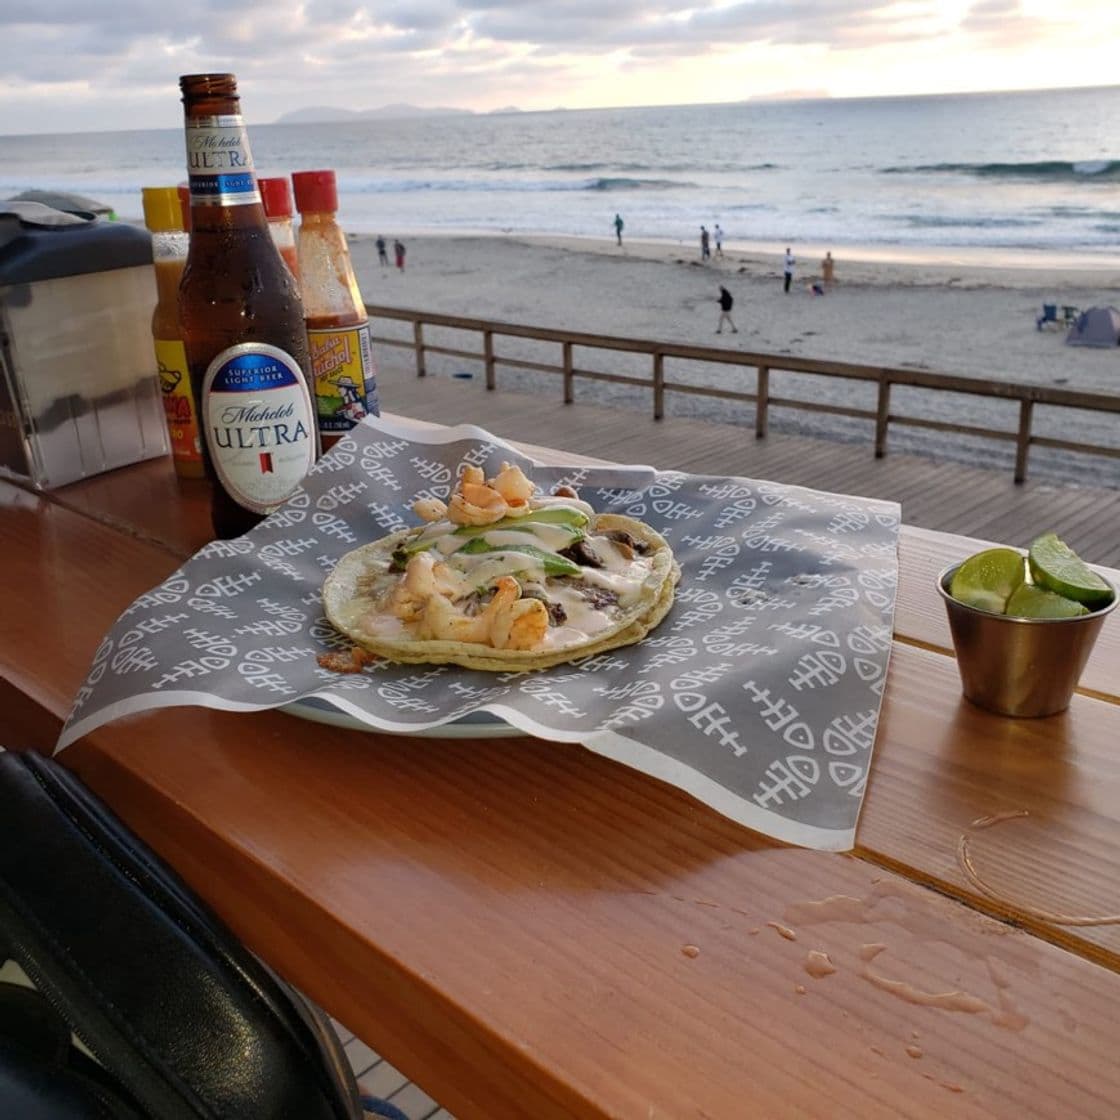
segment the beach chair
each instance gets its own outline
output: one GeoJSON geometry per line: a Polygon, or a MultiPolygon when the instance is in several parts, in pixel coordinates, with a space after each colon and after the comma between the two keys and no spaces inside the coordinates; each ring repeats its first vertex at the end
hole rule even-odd
{"type": "Polygon", "coordinates": [[[1044,325],[1050,324],[1055,326],[1059,326],[1063,325],[1057,315],[1057,304],[1043,304],[1042,315],[1036,318],[1036,329],[1041,331],[1044,325]]]}
{"type": "Polygon", "coordinates": [[[1063,305],[1062,310],[1062,318],[1066,326],[1071,326],[1076,322],[1080,315],[1080,308],[1068,305],[1063,305]]]}

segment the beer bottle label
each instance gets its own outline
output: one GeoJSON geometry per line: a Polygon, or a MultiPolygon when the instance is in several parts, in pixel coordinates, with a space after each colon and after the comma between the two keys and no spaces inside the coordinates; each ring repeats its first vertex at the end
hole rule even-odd
{"type": "Polygon", "coordinates": [[[160,385],[173,458],[179,463],[201,464],[202,458],[196,411],[194,404],[184,346],[181,340],[155,339],[154,343],[160,385]]]}
{"type": "Polygon", "coordinates": [[[227,206],[261,202],[245,127],[240,114],[202,117],[188,117],[185,124],[188,173],[192,203],[227,206]]]}
{"type": "Polygon", "coordinates": [[[346,432],[368,415],[379,415],[379,404],[368,322],[355,327],[318,329],[309,327],[308,334],[319,428],[324,433],[346,432]]]}
{"type": "Polygon", "coordinates": [[[302,371],[295,359],[281,348],[261,343],[243,343],[219,353],[210,364],[203,379],[201,410],[208,450],[221,485],[240,506],[265,515],[278,507],[294,493],[314,463],[317,444],[312,400],[302,371]]]}

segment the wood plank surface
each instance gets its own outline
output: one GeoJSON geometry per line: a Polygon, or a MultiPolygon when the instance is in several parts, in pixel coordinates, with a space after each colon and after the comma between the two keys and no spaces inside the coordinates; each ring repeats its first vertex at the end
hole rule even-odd
{"type": "MultiPolygon", "coordinates": [[[[266,958],[461,1118],[736,1115],[856,1116],[1114,1116],[1120,1108],[1120,1079],[1111,1052],[1120,1022],[1118,925],[1072,926],[1031,911],[1087,916],[1115,913],[1120,805],[1120,644],[1107,626],[1070,713],[1037,721],[1000,720],[963,702],[933,577],[977,542],[907,528],[903,534],[895,644],[856,859],[781,848],[717,815],[676,790],[576,747],[528,740],[406,742],[391,735],[331,730],[274,712],[248,716],[186,708],[120,721],[95,732],[62,756],[266,958]],[[957,846],[965,833],[992,898],[964,875],[957,846]],[[838,972],[814,979],[810,951],[827,952],[838,972]],[[987,830],[971,826],[985,815],[1026,812],[987,830]]],[[[0,728],[37,748],[65,714],[99,640],[124,605],[168,575],[207,535],[205,504],[153,464],[115,473],[46,498],[0,482],[0,577],[18,591],[0,614],[0,728]]]]}
{"type": "Polygon", "coordinates": [[[1120,705],[1077,695],[1068,712],[1043,719],[1008,719],[992,716],[964,700],[953,660],[897,642],[893,648],[871,776],[857,832],[857,854],[963,899],[976,908],[1011,919],[1050,940],[1120,969],[1120,754],[1120,705]],[[991,887],[991,896],[968,879],[961,864],[959,844],[966,835],[979,875],[991,887]],[[1033,909],[1052,915],[1117,917],[1101,926],[1077,926],[1034,915],[1033,909]],[[990,828],[974,828],[974,822],[1006,813],[1022,814],[990,828]]]}
{"type": "Polygon", "coordinates": [[[460,1117],[731,1117],[745,1114],[847,1117],[1037,1116],[1112,1117],[1120,1098],[1120,1069],[1112,1059],[1120,1015],[1120,977],[891,874],[847,857],[774,847],[647,777],[571,746],[519,740],[426,742],[406,750],[392,737],[301,726],[277,712],[246,719],[229,713],[181,711],[124,720],[75,746],[69,763],[184,875],[251,946],[460,1117]],[[815,980],[813,952],[826,954],[837,971],[815,980]]]}
{"type": "Polygon", "coordinates": [[[748,406],[728,414],[740,416],[742,426],[671,416],[656,422],[643,403],[632,409],[560,403],[558,390],[549,398],[504,389],[488,393],[480,383],[430,375],[421,380],[402,370],[397,356],[396,365],[380,371],[382,401],[391,411],[442,424],[475,423],[505,438],[620,462],[653,463],[665,469],[773,480],[837,492],[901,501],[906,524],[1025,545],[1039,533],[1054,529],[1089,561],[1120,568],[1120,533],[1098,534],[1100,524],[1120,524],[1120,491],[1088,487],[1071,488],[1035,481],[1014,485],[1009,471],[987,470],[894,453],[876,461],[869,446],[814,439],[773,430],[765,440],[754,439],[753,412],[748,406]]]}

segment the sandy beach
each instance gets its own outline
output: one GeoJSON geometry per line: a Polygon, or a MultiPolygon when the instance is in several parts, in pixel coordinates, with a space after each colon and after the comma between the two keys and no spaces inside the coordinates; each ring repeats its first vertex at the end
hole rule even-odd
{"type": "MultiPolygon", "coordinates": [[[[1120,386],[1120,350],[1065,346],[1065,330],[1036,330],[1043,302],[1080,307],[1120,305],[1120,269],[1113,260],[1076,268],[1071,261],[1005,254],[994,264],[983,253],[941,253],[928,260],[850,259],[836,252],[836,284],[823,296],[812,295],[809,285],[820,277],[821,250],[793,245],[797,263],[792,291],[783,293],[780,255],[724,245],[724,255],[701,263],[697,246],[585,239],[476,236],[407,237],[406,271],[379,266],[373,238],[357,235],[350,244],[362,291],[368,303],[539,326],[981,377],[1115,394],[1120,386]],[[732,291],[737,334],[716,335],[720,284],[732,291]]],[[[899,411],[1013,430],[1018,406],[951,394],[896,390],[891,406],[899,411]]],[[[1011,447],[992,442],[892,427],[891,448],[1001,468],[1010,463],[1011,447]]],[[[1034,449],[1031,477],[1120,487],[1120,461],[1034,449]]],[[[1116,416],[1036,409],[1036,433],[1119,445],[1116,416]]],[[[774,374],[772,393],[874,407],[873,388],[805,375],[774,374]]],[[[866,422],[776,410],[771,427],[847,440],[868,440],[866,422]]],[[[679,395],[669,397],[668,410],[673,414],[752,420],[749,406],[679,395]]],[[[648,409],[648,391],[583,381],[576,390],[582,400],[648,409]]],[[[688,370],[681,362],[671,373],[677,379],[753,390],[753,377],[733,368],[688,370]]],[[[502,372],[502,384],[559,399],[559,381],[544,374],[502,372]]],[[[648,375],[648,358],[635,365],[624,355],[595,355],[599,368],[648,375]]],[[[429,369],[436,374],[473,369],[469,360],[432,357],[429,369]]],[[[534,356],[533,344],[502,343],[510,356],[534,356]]],[[[407,352],[391,349],[381,360],[409,363],[407,352]]],[[[383,333],[403,335],[405,324],[382,324],[383,333]]]]}

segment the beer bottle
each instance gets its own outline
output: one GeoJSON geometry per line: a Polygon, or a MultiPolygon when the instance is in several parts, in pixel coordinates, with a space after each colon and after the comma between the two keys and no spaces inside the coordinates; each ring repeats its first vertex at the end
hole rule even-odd
{"type": "Polygon", "coordinates": [[[321,443],[328,449],[368,414],[379,415],[378,391],[367,316],[344,233],[335,217],[339,204],[334,170],[297,171],[292,176],[296,205],[301,217],[298,239],[299,266],[321,443]]]}
{"type": "Polygon", "coordinates": [[[181,76],[192,223],[189,252],[179,292],[180,324],[203,435],[204,461],[212,486],[212,521],[217,537],[229,538],[247,531],[292,495],[317,457],[319,444],[309,380],[310,364],[298,284],[280,256],[267,225],[240,108],[234,74],[181,76]]]}

